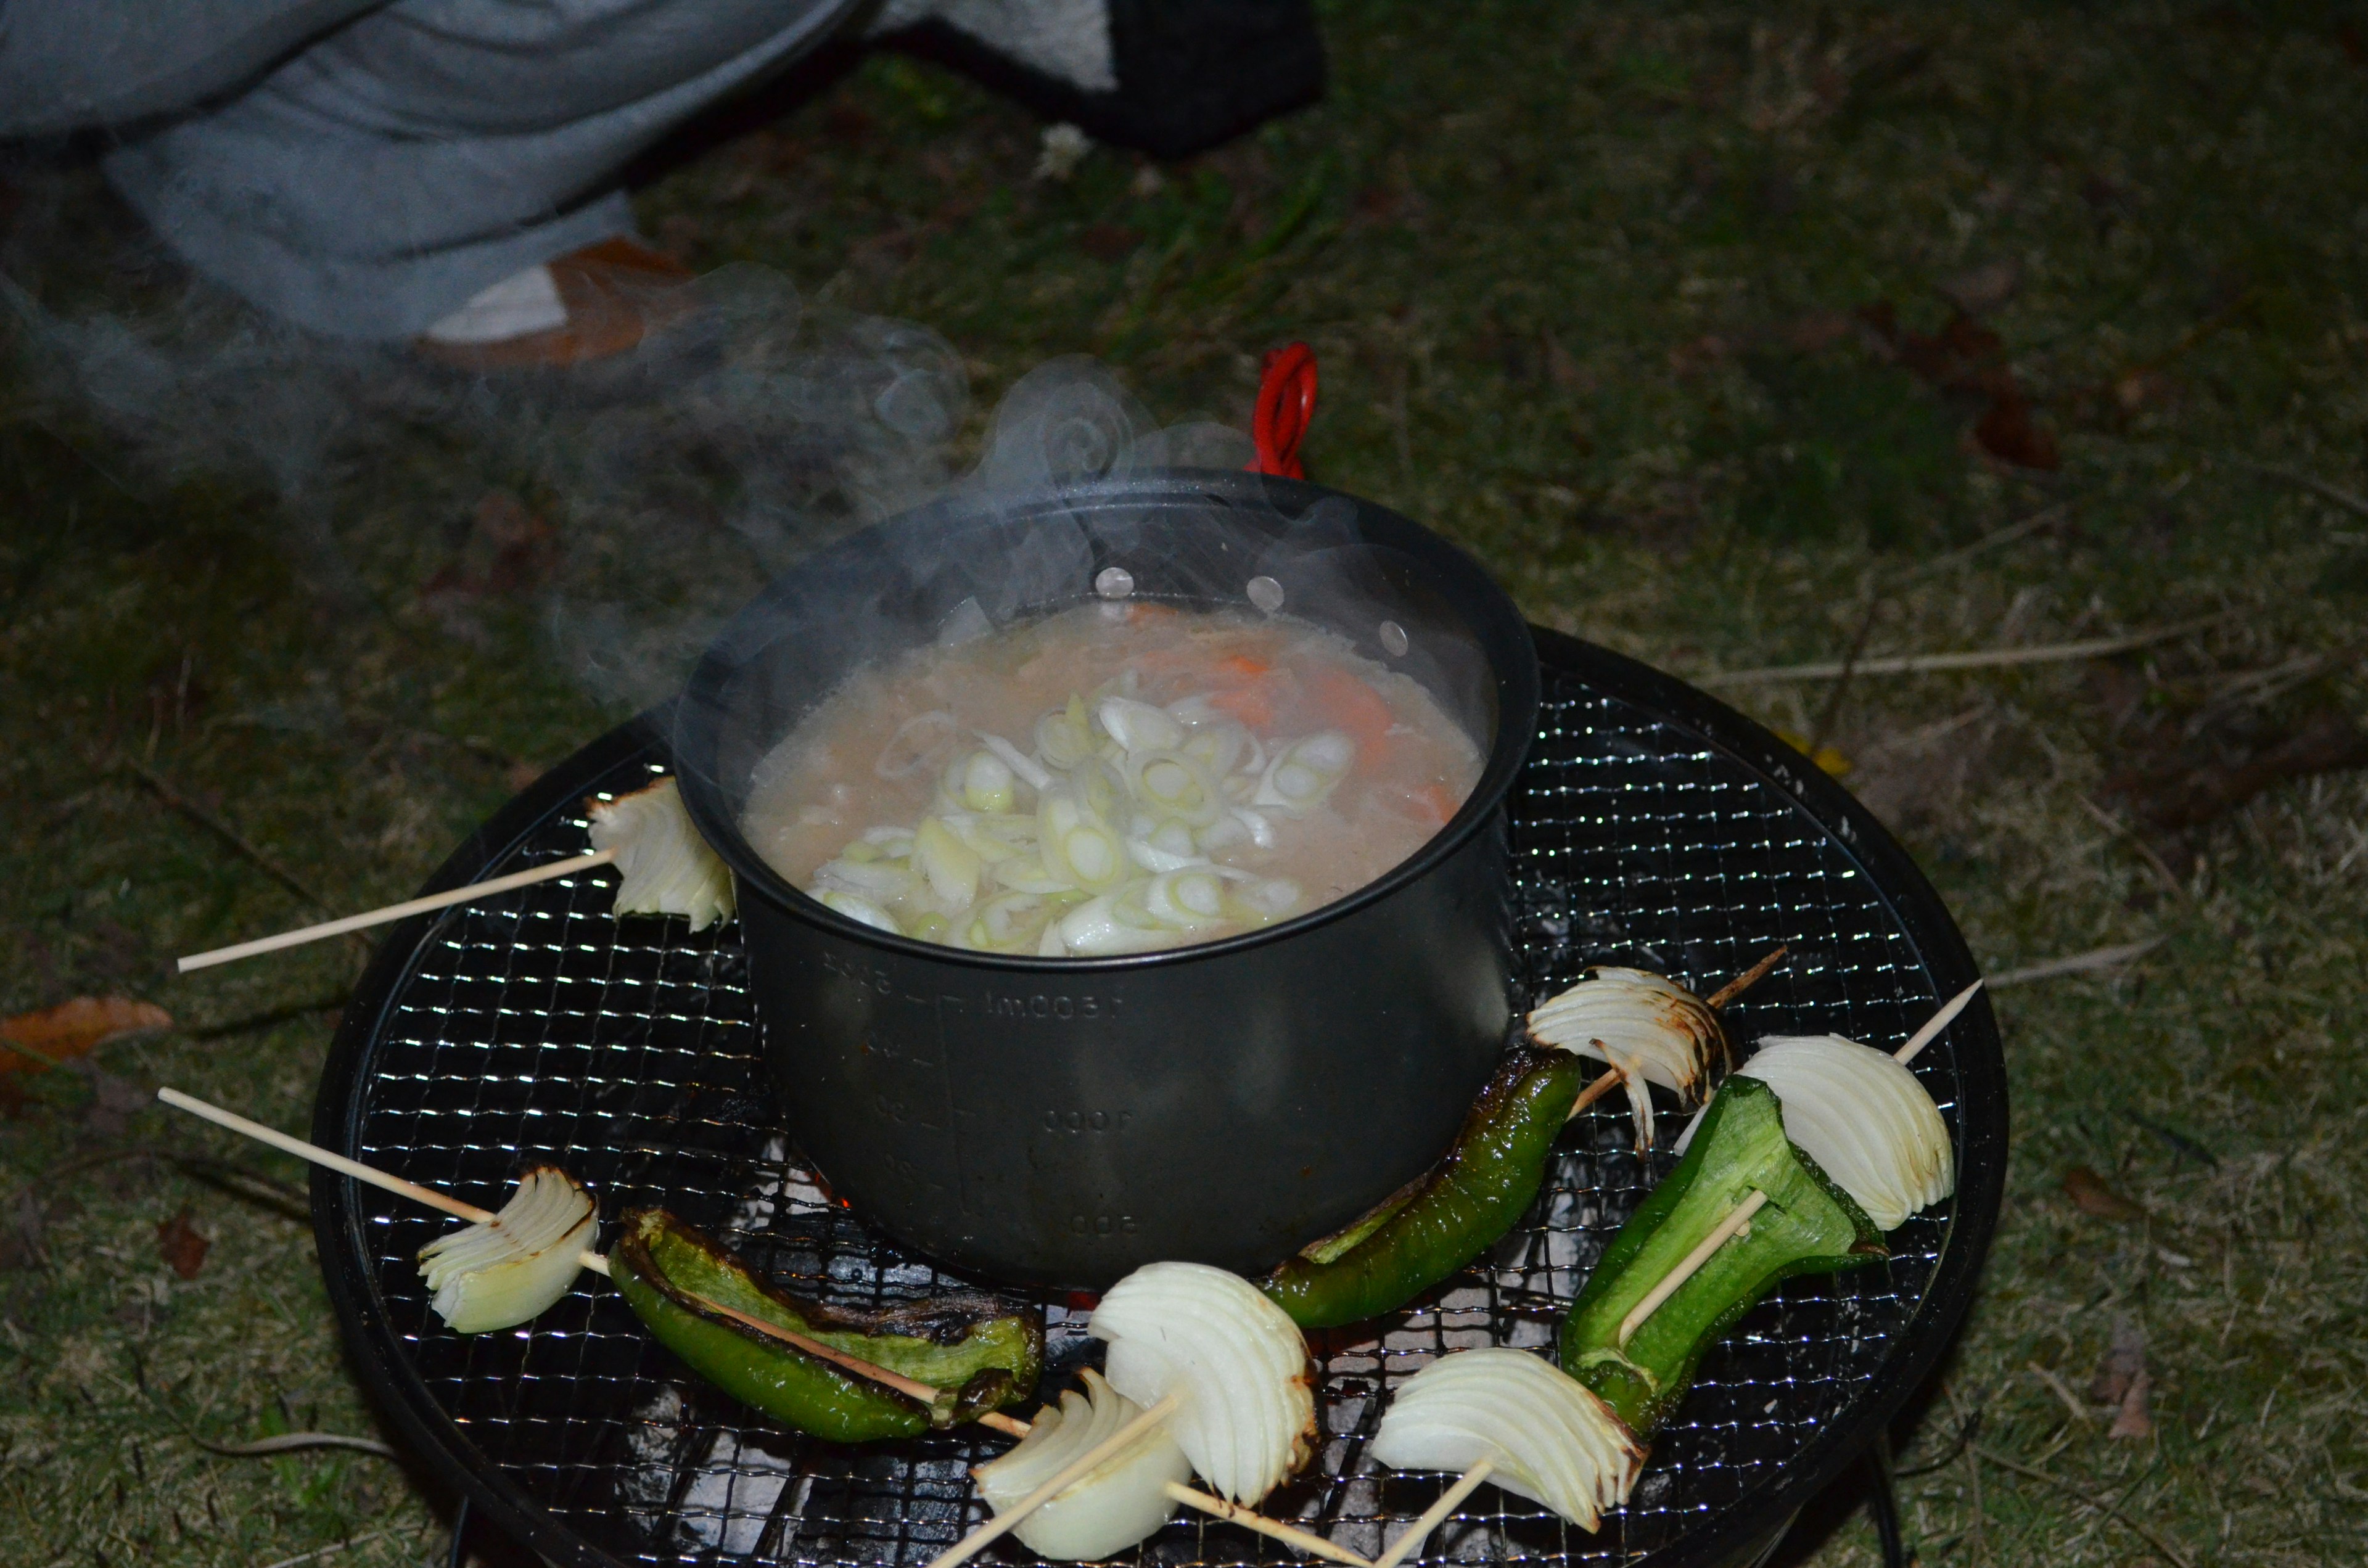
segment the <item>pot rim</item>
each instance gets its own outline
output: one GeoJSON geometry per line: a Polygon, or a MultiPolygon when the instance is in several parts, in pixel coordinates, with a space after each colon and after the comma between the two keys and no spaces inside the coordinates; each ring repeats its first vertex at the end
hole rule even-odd
{"type": "MultiPolygon", "coordinates": [[[[1135,504],[1181,493],[1258,501],[1294,514],[1336,495],[1358,506],[1360,520],[1378,516],[1389,531],[1406,530],[1406,540],[1366,539],[1372,544],[1431,552],[1424,567],[1452,580],[1485,608],[1474,620],[1474,642],[1486,661],[1497,698],[1497,725],[1480,777],[1457,813],[1408,858],[1350,893],[1278,924],[1213,940],[1139,953],[1060,958],[985,952],[890,933],[840,914],[797,888],[750,846],[724,805],[723,786],[706,769],[681,770],[680,759],[707,750],[685,742],[717,705],[694,699],[677,703],[673,744],[684,802],[701,835],[733,871],[743,903],[752,892],[783,914],[859,945],[910,958],[996,972],[1053,976],[1131,971],[1221,959],[1354,915],[1421,878],[1461,848],[1503,810],[1536,734],[1542,682],[1528,623],[1510,597],[1468,552],[1439,533],[1387,507],[1312,482],[1232,471],[1165,468],[1112,479],[1057,484],[994,505],[1002,513],[1056,506],[1135,504]],[[1510,667],[1488,650],[1486,622],[1492,612],[1520,645],[1510,667]]],[[[776,590],[768,586],[712,641],[686,687],[686,697],[717,687],[738,664],[725,659],[742,620],[760,610],[776,590]]],[[[846,536],[783,572],[776,585],[866,537],[933,511],[977,515],[957,493],[937,498],[846,536]]]]}

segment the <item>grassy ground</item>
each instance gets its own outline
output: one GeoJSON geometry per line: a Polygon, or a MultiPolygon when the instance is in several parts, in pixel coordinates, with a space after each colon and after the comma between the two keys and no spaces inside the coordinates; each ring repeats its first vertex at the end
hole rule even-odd
{"type": "MultiPolygon", "coordinates": [[[[711,364],[668,386],[480,397],[398,365],[309,356],[179,279],[80,163],[21,162],[0,198],[0,265],[49,314],[0,311],[12,370],[0,387],[0,1015],[101,993],[160,1002],[177,1026],[101,1048],[81,1074],[0,1074],[0,1557],[22,1563],[269,1563],[336,1546],[354,1565],[416,1562],[439,1547],[444,1503],[397,1462],[347,1450],[226,1458],[200,1447],[292,1430],[374,1431],[336,1351],[290,1168],[130,1105],[166,1080],[300,1126],[355,951],[336,946],[176,981],[167,955],[402,894],[519,780],[602,726],[773,559],[936,472],[912,442],[825,461],[797,433],[847,426],[830,366],[969,379],[968,442],[1001,389],[1049,355],[1100,355],[1161,417],[1245,418],[1259,350],[1300,335],[1323,356],[1315,475],[1434,522],[1477,550],[1538,618],[1697,676],[1813,659],[2057,642],[2210,620],[2121,657],[1959,674],[1728,683],[1722,692],[1830,756],[1904,834],[1994,971],[2156,938],[2140,960],[2001,992],[2017,1122],[2006,1221],[1965,1337],[1900,1443],[1907,1530],[1927,1563],[2351,1563],[2368,1548],[2362,1125],[2368,791],[2349,761],[2368,590],[2368,44],[2337,7],[2175,5],[1688,7],[1330,0],[1337,85],[1325,106],[1180,167],[1097,151],[1067,183],[1031,180],[1038,127],[954,77],[886,56],[662,173],[640,197],[647,229],[701,267],[769,267],[811,306],[793,338],[777,284],[735,274],[791,410],[711,364]],[[2119,1438],[2092,1383],[2117,1334],[2146,1358],[2152,1429],[2119,1438]],[[212,1245],[192,1278],[167,1268],[157,1228],[181,1213],[212,1245]],[[951,351],[868,327],[880,314],[928,324],[951,351]],[[650,578],[658,547],[698,568],[650,578]]],[[[1834,1520],[1799,1549],[1834,1565],[1874,1560],[1864,1525],[1834,1520]]]]}

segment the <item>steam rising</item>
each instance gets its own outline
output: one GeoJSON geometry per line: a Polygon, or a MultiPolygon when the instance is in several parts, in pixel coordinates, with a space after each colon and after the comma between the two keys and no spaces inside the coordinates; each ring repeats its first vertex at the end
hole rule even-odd
{"type": "MultiPolygon", "coordinates": [[[[356,608],[411,612],[489,652],[494,642],[472,606],[496,600],[529,605],[550,656],[600,700],[633,711],[676,694],[700,653],[768,583],[848,531],[933,500],[966,517],[1026,512],[1017,553],[984,570],[958,528],[904,546],[914,578],[975,575],[976,592],[933,595],[930,625],[910,626],[911,602],[874,604],[880,649],[977,633],[1088,592],[1102,565],[1129,565],[1126,522],[1101,512],[1089,531],[1064,517],[1061,495],[1168,467],[1241,471],[1254,454],[1244,433],[1208,422],[1162,427],[1106,368],[1083,358],[1056,358],[1019,378],[990,415],[968,472],[957,461],[972,410],[966,370],[953,348],[926,326],[808,306],[787,279],[762,267],[735,265],[689,284],[700,308],[630,353],[562,372],[468,377],[394,349],[326,342],[275,326],[199,289],[176,310],[142,318],[52,313],[0,274],[0,312],[15,318],[40,396],[95,418],[157,479],[228,476],[268,486],[299,560],[318,589],[356,608]]],[[[1359,552],[1354,505],[1336,498],[1276,528],[1221,520],[1183,554],[1163,548],[1158,573],[1167,592],[1239,603],[1252,576],[1280,584],[1290,613],[1371,632],[1395,598],[1359,552]]],[[[1474,672],[1423,667],[1435,644],[1402,665],[1451,702],[1474,672]]]]}

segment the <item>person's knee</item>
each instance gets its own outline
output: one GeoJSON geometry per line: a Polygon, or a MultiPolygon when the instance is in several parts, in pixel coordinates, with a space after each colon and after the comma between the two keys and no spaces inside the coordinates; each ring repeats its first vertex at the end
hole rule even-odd
{"type": "Polygon", "coordinates": [[[248,82],[313,39],[379,6],[384,0],[0,0],[0,136],[47,134],[125,122],[186,110],[248,82]]]}

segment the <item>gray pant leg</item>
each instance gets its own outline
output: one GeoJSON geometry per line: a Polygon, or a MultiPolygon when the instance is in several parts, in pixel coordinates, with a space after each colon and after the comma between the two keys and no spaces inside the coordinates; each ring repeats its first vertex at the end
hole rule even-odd
{"type": "Polygon", "coordinates": [[[0,137],[53,133],[180,111],[248,83],[307,41],[384,4],[386,0],[0,0],[0,137]]]}
{"type": "Polygon", "coordinates": [[[269,312],[325,335],[389,341],[412,336],[481,290],[517,270],[632,227],[622,195],[600,194],[619,165],[700,108],[790,63],[857,8],[860,0],[397,0],[303,50],[236,99],[150,134],[110,155],[107,170],[119,189],[193,267],[269,312]]]}

